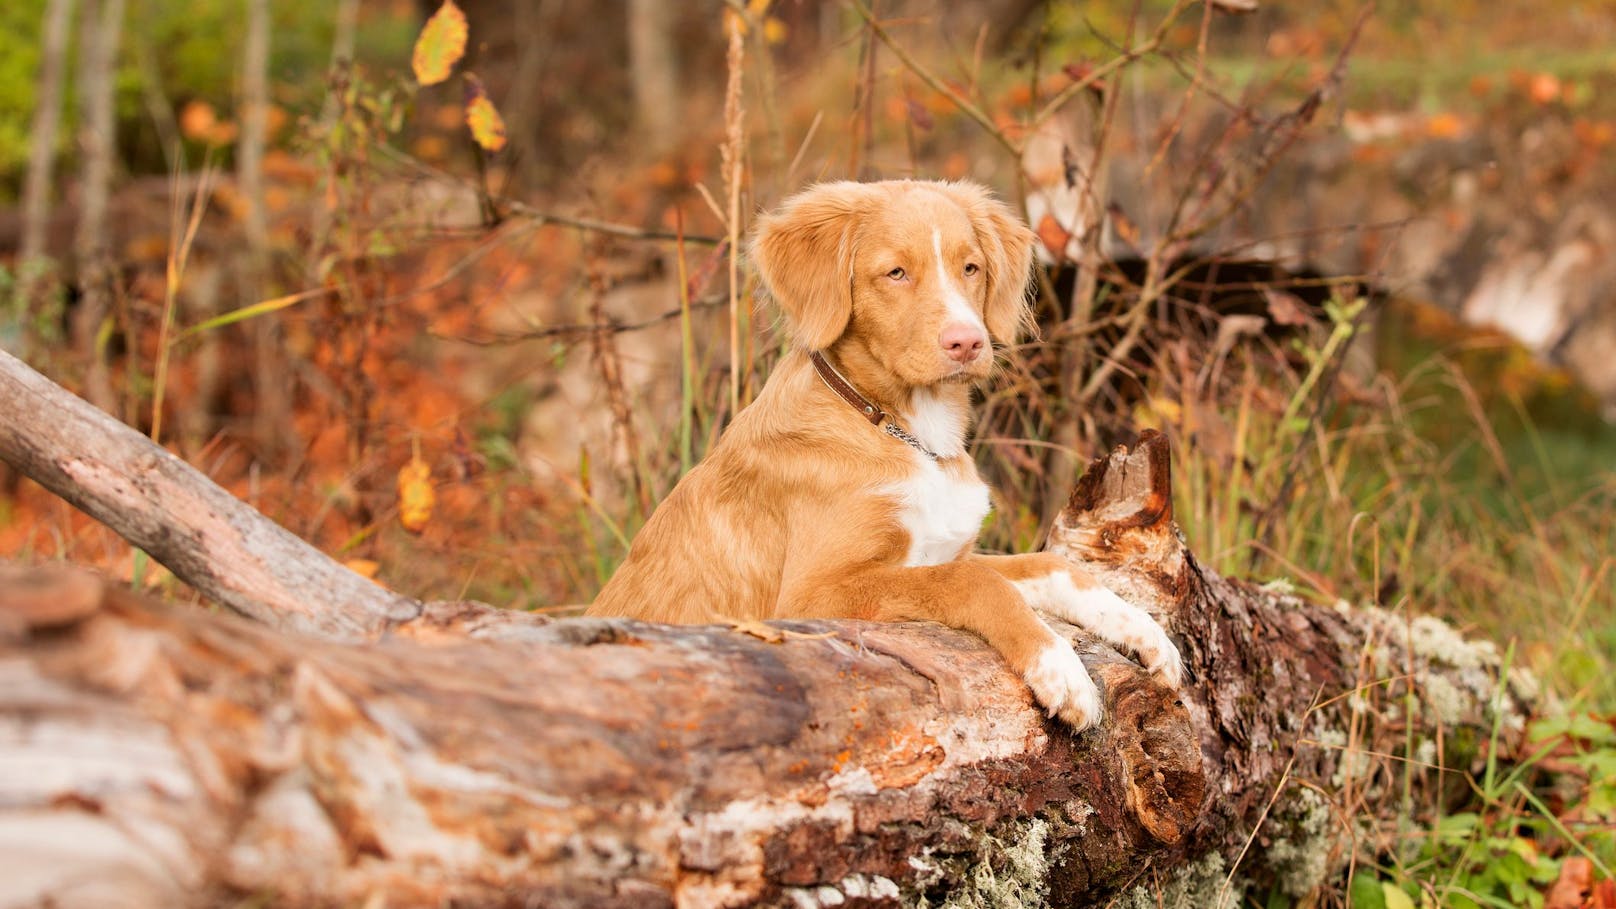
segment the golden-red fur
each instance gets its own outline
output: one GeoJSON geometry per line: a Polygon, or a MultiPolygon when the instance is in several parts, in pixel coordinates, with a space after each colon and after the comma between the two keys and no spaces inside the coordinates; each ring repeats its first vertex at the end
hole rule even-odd
{"type": "Polygon", "coordinates": [[[971,384],[986,378],[993,364],[991,350],[975,357],[961,346],[984,330],[999,345],[1011,343],[1031,318],[1024,298],[1034,235],[1006,206],[972,183],[893,182],[820,184],[791,198],[757,225],[751,249],[754,264],[786,316],[794,343],[754,402],[740,413],[708,456],[679,483],[634,539],[629,555],[591,607],[590,614],[679,623],[783,617],[935,620],[982,635],[1025,677],[1044,706],[1079,728],[1098,721],[1099,699],[1081,664],[1031,607],[1037,606],[1087,624],[1119,625],[1095,631],[1134,649],[1171,683],[1178,681],[1178,655],[1155,624],[1052,555],[976,556],[970,553],[988,498],[964,445],[971,384]],[[941,457],[936,462],[873,425],[820,381],[806,355],[821,350],[852,384],[941,457]]]}

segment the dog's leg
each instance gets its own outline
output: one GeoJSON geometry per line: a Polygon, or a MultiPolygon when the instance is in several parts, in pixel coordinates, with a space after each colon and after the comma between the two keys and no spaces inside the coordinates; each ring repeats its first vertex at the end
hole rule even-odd
{"type": "Polygon", "coordinates": [[[797,585],[781,598],[781,617],[841,617],[880,621],[930,620],[975,633],[984,638],[1027,683],[1041,706],[1079,731],[1099,723],[1103,709],[1098,689],[1068,641],[1060,637],[1033,611],[1011,583],[991,568],[968,561],[921,567],[874,567],[837,579],[797,585]]]}
{"type": "Polygon", "coordinates": [[[1089,575],[1052,552],[1002,556],[976,555],[969,560],[990,567],[1010,582],[1033,608],[1085,628],[1114,645],[1132,650],[1147,669],[1173,688],[1180,687],[1183,675],[1183,664],[1177,649],[1160,625],[1147,613],[1120,598],[1089,575]]]}

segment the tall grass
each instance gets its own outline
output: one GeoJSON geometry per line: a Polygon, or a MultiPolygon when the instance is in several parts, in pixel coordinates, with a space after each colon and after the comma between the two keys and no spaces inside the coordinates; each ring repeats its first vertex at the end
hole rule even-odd
{"type": "MultiPolygon", "coordinates": [[[[1175,510],[1190,547],[1206,565],[1222,573],[1280,580],[1315,600],[1443,615],[1474,635],[1500,643],[1510,675],[1529,670],[1542,681],[1538,718],[1523,737],[1504,744],[1497,708],[1483,772],[1471,777],[1438,746],[1434,765],[1418,759],[1414,723],[1396,754],[1364,753],[1380,780],[1400,780],[1403,806],[1393,815],[1357,810],[1349,787],[1329,794],[1340,816],[1355,818],[1354,872],[1347,892],[1325,895],[1320,905],[1484,907],[1542,907],[1547,888],[1579,861],[1595,879],[1609,878],[1616,855],[1616,646],[1616,433],[1552,371],[1536,365],[1517,345],[1444,322],[1434,333],[1417,328],[1431,313],[1396,304],[1386,318],[1416,330],[1381,331],[1380,373],[1372,384],[1333,398],[1318,420],[1298,422],[1298,399],[1308,396],[1315,368],[1292,368],[1257,346],[1237,350],[1216,387],[1174,381],[1167,369],[1151,376],[1134,417],[1167,432],[1174,445],[1175,510]]],[[[1266,895],[1268,907],[1306,905],[1275,891],[1266,895]]],[[[1408,692],[1409,704],[1379,705],[1411,716],[1420,709],[1408,692]]]]}
{"type": "Polygon", "coordinates": [[[1284,578],[1310,597],[1439,614],[1501,643],[1519,642],[1526,663],[1573,705],[1608,711],[1616,708],[1616,476],[1616,434],[1585,410],[1574,424],[1541,425],[1519,396],[1504,389],[1510,383],[1554,384],[1555,377],[1500,348],[1496,361],[1527,376],[1463,366],[1442,346],[1399,338],[1381,356],[1391,367],[1372,386],[1338,402],[1327,420],[1298,425],[1293,401],[1306,382],[1244,350],[1228,387],[1212,397],[1158,379],[1139,416],[1163,429],[1174,443],[1177,515],[1192,549],[1204,563],[1225,574],[1284,578]],[[1265,521],[1295,469],[1281,513],[1265,521]],[[1303,435],[1310,436],[1307,455],[1292,462],[1303,435]]]}

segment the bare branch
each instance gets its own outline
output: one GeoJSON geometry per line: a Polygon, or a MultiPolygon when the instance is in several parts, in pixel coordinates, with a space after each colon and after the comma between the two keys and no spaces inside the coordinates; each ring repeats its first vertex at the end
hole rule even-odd
{"type": "Polygon", "coordinates": [[[917,77],[935,91],[949,98],[960,111],[983,127],[986,131],[1012,154],[1019,156],[1020,152],[1018,144],[1012,140],[975,104],[933,74],[889,34],[862,0],[848,0],[853,7],[865,21],[873,33],[917,77]]]}

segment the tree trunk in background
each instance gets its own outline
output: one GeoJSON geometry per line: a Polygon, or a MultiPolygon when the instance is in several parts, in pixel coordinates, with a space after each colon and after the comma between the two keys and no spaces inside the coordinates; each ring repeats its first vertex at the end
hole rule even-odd
{"type": "MultiPolygon", "coordinates": [[[[242,127],[237,160],[238,182],[246,204],[243,224],[246,246],[239,285],[242,293],[241,306],[250,305],[271,296],[271,254],[263,172],[269,102],[268,75],[270,38],[269,0],[246,0],[247,26],[242,65],[241,113],[242,127]]],[[[260,456],[271,461],[277,459],[291,433],[290,392],[292,377],[279,342],[279,325],[273,313],[250,321],[247,327],[253,341],[255,390],[254,437],[260,456]]]]}
{"type": "MultiPolygon", "coordinates": [[[[359,0],[338,0],[330,66],[327,71],[326,92],[322,105],[317,136],[325,142],[335,127],[341,112],[341,93],[350,80],[357,28],[359,0]]],[[[336,163],[334,159],[327,164],[321,201],[314,205],[304,280],[309,287],[321,283],[323,277],[320,273],[335,214],[329,202],[336,179],[336,163]]]]}
{"type": "MultiPolygon", "coordinates": [[[[339,69],[350,67],[353,62],[358,23],[359,0],[338,0],[336,10],[331,57],[328,74],[339,69]]],[[[338,108],[335,96],[329,87],[321,110],[321,123],[328,127],[334,123],[338,108]]]]}
{"type": "MultiPolygon", "coordinates": [[[[513,13],[514,59],[510,87],[503,107],[508,126],[527,138],[539,134],[533,125],[540,122],[546,63],[556,51],[555,42],[541,39],[549,33],[564,6],[563,0],[535,0],[516,4],[513,13]]],[[[545,145],[535,145],[529,152],[513,156],[509,163],[513,170],[512,186],[525,188],[537,185],[542,181],[545,162],[540,151],[545,145]]]]}
{"type": "MultiPolygon", "coordinates": [[[[1155,434],[1090,466],[1052,530],[1050,545],[1159,617],[1180,642],[1193,681],[1173,693],[1105,645],[1079,640],[1083,660],[1104,690],[1107,721],[1081,736],[1041,717],[1024,685],[979,638],[929,623],[798,622],[673,628],[619,620],[557,620],[470,603],[434,604],[377,616],[363,645],[276,632],[231,616],[155,605],[75,572],[15,571],[0,579],[0,762],[15,771],[0,779],[0,905],[210,905],[247,898],[282,905],[600,906],[893,905],[956,898],[959,905],[1090,905],[1112,892],[1143,885],[1143,905],[1234,906],[1247,876],[1302,894],[1342,867],[1355,812],[1385,810],[1425,791],[1381,757],[1419,746],[1421,763],[1478,773],[1490,734],[1519,727],[1523,694],[1502,680],[1498,653],[1430,620],[1309,604],[1205,573],[1183,547],[1172,519],[1166,441],[1155,434]]],[[[24,472],[105,510],[82,486],[145,492],[174,513],[169,549],[208,546],[214,535],[195,528],[197,477],[159,460],[129,474],[100,446],[68,458],[35,437],[44,391],[24,385],[34,410],[0,413],[0,453],[24,472]]],[[[318,553],[280,552],[276,594],[304,587],[310,601],[243,610],[272,617],[300,613],[299,627],[327,635],[348,604],[329,592],[318,553]]],[[[228,574],[254,564],[237,551],[168,563],[185,580],[200,570],[228,574]]],[[[80,426],[69,451],[80,452],[95,439],[80,426]]],[[[269,524],[236,502],[238,522],[269,524]]]]}
{"type": "Polygon", "coordinates": [[[664,151],[676,138],[682,110],[678,73],[678,62],[673,25],[679,5],[659,0],[628,0],[628,37],[629,59],[638,130],[647,143],[646,149],[654,154],[664,151]]]}
{"type": "Polygon", "coordinates": [[[22,232],[17,267],[22,281],[21,290],[31,313],[37,312],[38,298],[46,282],[46,241],[64,88],[69,30],[75,0],[47,0],[40,47],[41,57],[35,109],[31,124],[29,154],[22,201],[22,232]]]}
{"type": "Polygon", "coordinates": [[[88,400],[109,413],[116,407],[105,350],[101,343],[103,326],[112,316],[112,306],[117,289],[106,217],[116,150],[114,107],[115,65],[124,16],[125,0],[87,0],[81,16],[79,85],[80,106],[79,143],[81,158],[81,207],[74,243],[81,300],[73,321],[74,346],[87,366],[85,385],[88,400]]]}

